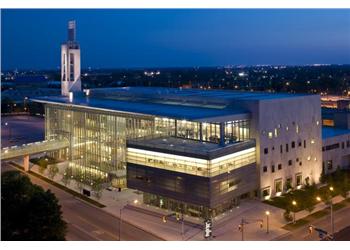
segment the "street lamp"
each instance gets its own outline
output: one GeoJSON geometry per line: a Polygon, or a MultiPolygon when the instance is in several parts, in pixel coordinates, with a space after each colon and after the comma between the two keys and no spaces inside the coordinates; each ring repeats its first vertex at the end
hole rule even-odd
{"type": "MultiPolygon", "coordinates": [[[[121,208],[120,209],[119,225],[119,241],[121,241],[121,233],[122,217],[122,212],[124,208],[125,210],[125,207],[129,205],[129,201],[127,201],[127,204],[121,208]]],[[[138,200],[136,198],[133,202],[133,204],[137,205],[138,204],[138,200]]]]}
{"type": "Polygon", "coordinates": [[[296,212],[295,210],[296,210],[297,203],[294,199],[292,202],[292,204],[295,208],[293,210],[293,224],[297,223],[296,222],[295,216],[296,212]]]}
{"type": "Polygon", "coordinates": [[[8,132],[9,140],[11,140],[11,125],[10,127],[8,122],[5,122],[5,126],[8,128],[8,132]]]}
{"type": "Polygon", "coordinates": [[[268,235],[269,231],[269,218],[270,212],[268,211],[265,212],[266,216],[266,219],[267,223],[266,232],[268,235]]]}
{"type": "Polygon", "coordinates": [[[182,208],[181,210],[181,218],[179,217],[177,213],[167,214],[169,215],[164,215],[162,218],[163,223],[167,223],[167,217],[173,216],[174,215],[176,216],[176,220],[179,221],[181,220],[181,232],[182,240],[184,240],[184,214],[182,208]]]}
{"type": "MultiPolygon", "coordinates": [[[[330,195],[329,202],[330,211],[331,223],[331,234],[333,237],[334,233],[334,219],[333,208],[332,195],[330,195]]],[[[320,196],[317,196],[316,199],[317,201],[321,202],[322,200],[320,196]]],[[[330,185],[329,189],[331,192],[334,191],[334,188],[331,186],[330,185]]],[[[327,204],[326,201],[325,204],[327,204]]]]}

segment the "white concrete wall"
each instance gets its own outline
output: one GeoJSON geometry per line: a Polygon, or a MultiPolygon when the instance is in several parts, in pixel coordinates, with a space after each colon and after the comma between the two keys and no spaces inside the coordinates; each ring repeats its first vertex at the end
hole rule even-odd
{"type": "Polygon", "coordinates": [[[296,175],[301,173],[303,184],[305,184],[305,178],[310,177],[310,184],[314,182],[318,184],[322,168],[322,153],[321,149],[322,145],[321,128],[321,114],[320,97],[316,95],[299,96],[284,98],[276,98],[251,101],[244,101],[243,105],[252,112],[251,131],[252,136],[256,139],[257,145],[257,166],[260,177],[260,188],[261,193],[264,188],[270,187],[270,193],[271,197],[275,196],[275,181],[281,178],[283,188],[285,187],[286,179],[291,177],[293,187],[296,187],[296,175]],[[275,165],[275,171],[273,174],[270,167],[275,165]],[[268,148],[268,154],[264,154],[264,148],[268,148]],[[282,164],[282,169],[278,171],[278,164],[282,164]],[[263,172],[263,166],[267,166],[267,172],[263,172]],[[292,160],[292,166],[288,165],[288,160],[292,160]],[[291,148],[293,140],[295,143],[295,148],[291,148]],[[288,144],[289,152],[286,152],[286,144],[288,144]],[[280,153],[280,145],[282,145],[283,153],[280,153]],[[269,132],[272,133],[272,138],[269,138],[269,132]],[[304,139],[306,143],[306,148],[304,148],[304,139]],[[275,137],[275,129],[278,133],[275,137]],[[299,132],[296,131],[299,126],[299,132]],[[301,146],[298,145],[300,140],[301,146]]]}
{"type": "Polygon", "coordinates": [[[61,91],[62,95],[68,96],[70,92],[81,91],[81,66],[80,49],[69,49],[67,45],[63,44],[61,47],[61,91]],[[70,68],[69,66],[71,54],[74,56],[74,81],[70,81],[69,77],[70,75],[70,68]],[[63,77],[63,73],[65,69],[66,74],[66,78],[64,80],[63,77]]]}
{"type": "Polygon", "coordinates": [[[322,152],[323,154],[324,170],[326,174],[329,173],[334,172],[337,168],[338,166],[343,169],[348,168],[350,167],[350,147],[347,142],[348,140],[350,144],[350,131],[348,134],[344,134],[336,136],[325,138],[323,140],[323,146],[324,150],[327,146],[339,143],[339,148],[328,150],[326,152],[326,150],[322,152]],[[332,168],[328,169],[327,165],[327,161],[332,161],[332,168]]]}

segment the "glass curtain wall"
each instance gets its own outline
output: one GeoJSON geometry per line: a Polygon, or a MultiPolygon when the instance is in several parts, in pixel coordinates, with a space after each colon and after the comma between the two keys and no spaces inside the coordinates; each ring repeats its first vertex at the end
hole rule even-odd
{"type": "MultiPolygon", "coordinates": [[[[203,123],[191,121],[183,120],[178,120],[172,119],[155,117],[155,134],[162,136],[172,136],[189,139],[205,141],[208,142],[219,143],[220,139],[220,123],[203,123]]],[[[250,139],[250,125],[249,120],[238,120],[236,121],[229,121],[224,124],[225,128],[225,142],[228,143],[238,141],[244,141],[250,139]]]]}
{"type": "Polygon", "coordinates": [[[74,178],[88,184],[92,183],[97,180],[105,182],[111,182],[115,186],[125,186],[126,164],[126,140],[129,138],[137,138],[152,135],[154,132],[154,122],[153,118],[124,117],[106,113],[80,110],[69,110],[59,106],[50,105],[46,105],[45,111],[46,119],[46,139],[65,138],[71,142],[69,149],[60,150],[56,156],[67,159],[72,170],[74,178]]]}

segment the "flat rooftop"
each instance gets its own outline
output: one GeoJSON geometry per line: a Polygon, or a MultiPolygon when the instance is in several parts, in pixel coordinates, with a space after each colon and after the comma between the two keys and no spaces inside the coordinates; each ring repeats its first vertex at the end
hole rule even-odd
{"type": "Polygon", "coordinates": [[[132,139],[127,141],[127,147],[146,150],[157,152],[167,153],[172,154],[197,158],[210,160],[213,159],[250,148],[255,147],[255,140],[250,140],[242,142],[236,142],[224,145],[224,146],[215,143],[203,142],[187,139],[172,137],[161,137],[159,138],[154,138],[144,139],[146,138],[132,139]]]}
{"type": "Polygon", "coordinates": [[[146,115],[150,115],[181,119],[209,121],[215,121],[208,118],[217,118],[216,121],[220,121],[230,120],[222,117],[236,116],[234,119],[245,119],[249,117],[249,112],[239,105],[240,101],[245,100],[264,100],[284,98],[294,98],[306,95],[302,94],[294,94],[259,92],[250,92],[226,90],[213,90],[191,89],[152,87],[124,87],[120,88],[110,88],[90,89],[88,96],[76,94],[71,102],[68,97],[61,96],[36,98],[31,100],[39,102],[75,106],[113,111],[126,112],[146,115]]]}
{"type": "Polygon", "coordinates": [[[328,127],[324,126],[322,128],[322,139],[325,139],[342,135],[347,134],[349,134],[350,136],[350,130],[348,129],[344,129],[332,127],[328,127]]]}

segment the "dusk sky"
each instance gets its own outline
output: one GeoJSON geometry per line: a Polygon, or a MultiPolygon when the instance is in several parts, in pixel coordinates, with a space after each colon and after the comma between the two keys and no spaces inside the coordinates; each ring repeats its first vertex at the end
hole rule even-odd
{"type": "Polygon", "coordinates": [[[77,39],[81,46],[82,67],[103,68],[197,66],[245,65],[268,64],[283,64],[296,65],[320,63],[329,64],[350,64],[350,10],[203,10],[63,10],[28,10],[2,10],[1,21],[2,34],[1,43],[2,69],[57,69],[60,63],[60,44],[67,39],[67,20],[75,19],[77,23],[77,39]]]}

